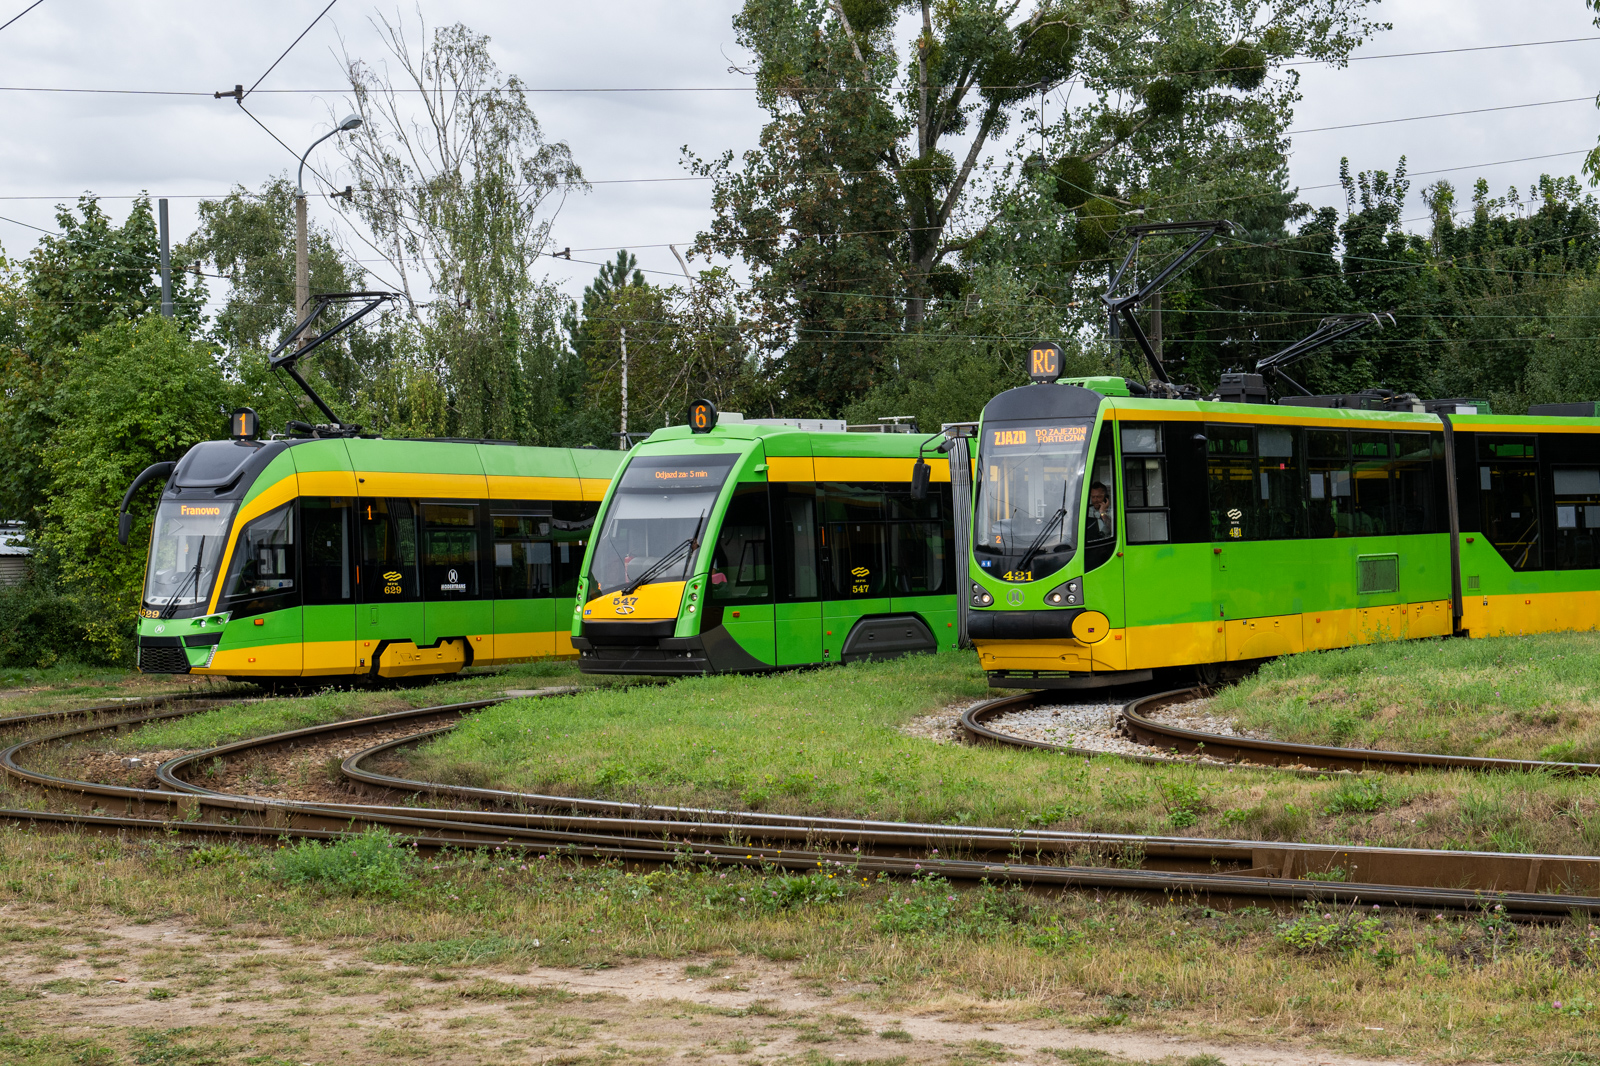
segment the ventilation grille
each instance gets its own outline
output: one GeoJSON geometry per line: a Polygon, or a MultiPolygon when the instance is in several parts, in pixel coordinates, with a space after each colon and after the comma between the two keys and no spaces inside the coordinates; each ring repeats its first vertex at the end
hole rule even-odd
{"type": "Polygon", "coordinates": [[[1358,594],[1386,593],[1398,591],[1399,568],[1397,555],[1358,556],[1359,573],[1358,578],[1358,594]]]}
{"type": "Polygon", "coordinates": [[[139,650],[139,668],[141,672],[148,673],[182,674],[190,671],[189,659],[182,647],[157,647],[141,646],[139,650]]]}
{"type": "Polygon", "coordinates": [[[1467,588],[1473,590],[1480,590],[1480,575],[1469,575],[1467,578],[1467,588]]]}

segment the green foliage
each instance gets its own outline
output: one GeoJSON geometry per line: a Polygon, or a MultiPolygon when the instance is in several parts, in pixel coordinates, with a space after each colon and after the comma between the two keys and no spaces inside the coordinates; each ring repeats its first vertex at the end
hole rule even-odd
{"type": "Polygon", "coordinates": [[[1390,798],[1381,779],[1361,777],[1341,781],[1328,795],[1327,811],[1334,814],[1351,813],[1375,813],[1390,805],[1390,798]]]}
{"type": "Polygon", "coordinates": [[[306,839],[279,850],[269,859],[269,871],[274,878],[288,884],[316,886],[332,893],[392,897],[405,896],[414,890],[420,860],[404,838],[384,828],[376,828],[326,844],[306,839]]]}
{"type": "Polygon", "coordinates": [[[1313,908],[1291,921],[1279,925],[1276,936],[1280,944],[1296,954],[1353,954],[1359,951],[1374,951],[1380,947],[1384,939],[1383,924],[1374,907],[1370,910],[1355,909],[1321,912],[1313,908]]]}
{"type": "Polygon", "coordinates": [[[1187,828],[1198,823],[1200,813],[1209,806],[1204,799],[1201,787],[1192,780],[1175,779],[1162,782],[1160,787],[1163,802],[1171,825],[1175,828],[1187,828]]]}
{"type": "Polygon", "coordinates": [[[125,661],[127,656],[121,641],[107,645],[90,643],[95,604],[88,598],[65,591],[48,575],[36,572],[26,581],[13,587],[0,587],[0,666],[49,669],[64,658],[78,660],[125,661]]]}
{"type": "Polygon", "coordinates": [[[741,881],[712,888],[706,900],[712,906],[741,910],[778,911],[836,903],[845,899],[848,874],[842,871],[831,874],[819,871],[802,874],[773,874],[753,882],[741,881]]]}
{"type": "Polygon", "coordinates": [[[891,884],[889,896],[878,906],[875,924],[880,932],[899,934],[932,934],[946,931],[958,896],[944,878],[930,875],[907,884],[901,883],[891,884]]]}

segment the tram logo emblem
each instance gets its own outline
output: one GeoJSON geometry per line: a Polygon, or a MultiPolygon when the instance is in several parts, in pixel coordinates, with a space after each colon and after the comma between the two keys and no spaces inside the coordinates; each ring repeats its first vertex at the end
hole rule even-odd
{"type": "Polygon", "coordinates": [[[466,587],[465,583],[461,582],[459,576],[458,571],[454,569],[450,569],[447,573],[447,582],[441,584],[440,591],[466,592],[466,587]]]}
{"type": "Polygon", "coordinates": [[[870,569],[865,567],[856,567],[851,570],[853,576],[860,579],[864,579],[870,576],[870,569]]]}
{"type": "Polygon", "coordinates": [[[616,613],[620,615],[627,615],[631,614],[635,611],[638,600],[638,596],[629,596],[625,597],[614,597],[612,601],[616,613]]]}
{"type": "Polygon", "coordinates": [[[1016,588],[1012,588],[1007,595],[1007,603],[1014,607],[1022,605],[1024,598],[1023,590],[1016,588]]]}
{"type": "Polygon", "coordinates": [[[382,592],[387,595],[397,595],[401,594],[403,590],[400,583],[403,577],[402,573],[397,571],[389,571],[382,575],[386,584],[382,592]]]}
{"type": "Polygon", "coordinates": [[[397,571],[384,572],[383,577],[386,582],[396,583],[402,580],[403,575],[397,571]]]}

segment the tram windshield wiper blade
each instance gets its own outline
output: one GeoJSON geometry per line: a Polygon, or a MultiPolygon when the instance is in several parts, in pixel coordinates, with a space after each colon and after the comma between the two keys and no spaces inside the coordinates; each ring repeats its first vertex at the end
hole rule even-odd
{"type": "Polygon", "coordinates": [[[1041,549],[1046,538],[1056,527],[1062,518],[1068,513],[1068,509],[1064,506],[1056,511],[1046,522],[1017,564],[1016,569],[1020,571],[1025,570],[1033,558],[1041,549]]]}
{"type": "Polygon", "coordinates": [[[631,595],[642,585],[648,583],[661,573],[683,553],[687,550],[691,551],[699,544],[698,535],[705,518],[705,512],[703,511],[691,536],[680,543],[638,577],[624,586],[619,591],[618,595],[631,595]]]}
{"type": "Polygon", "coordinates": [[[192,582],[196,586],[198,595],[198,584],[204,556],[203,555],[205,536],[201,536],[197,553],[197,560],[195,568],[184,580],[162,608],[159,617],[163,619],[170,617],[170,612],[174,607],[177,600],[182,594],[186,586],[192,582]]]}

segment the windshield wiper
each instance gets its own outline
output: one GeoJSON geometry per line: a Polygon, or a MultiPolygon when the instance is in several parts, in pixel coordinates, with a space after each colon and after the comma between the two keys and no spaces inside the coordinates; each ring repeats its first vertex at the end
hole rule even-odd
{"type": "Polygon", "coordinates": [[[1052,532],[1063,517],[1068,513],[1068,509],[1064,505],[1056,511],[1046,522],[1017,564],[1015,570],[1024,571],[1035,555],[1040,551],[1047,536],[1052,532]]]}
{"type": "Polygon", "coordinates": [[[175,605],[177,600],[182,594],[186,586],[192,582],[196,586],[198,598],[198,587],[200,574],[203,562],[204,541],[206,537],[202,536],[198,547],[196,565],[190,577],[186,577],[183,582],[169,599],[162,609],[159,616],[162,620],[168,618],[175,605]]]}
{"type": "Polygon", "coordinates": [[[631,595],[642,585],[647,583],[664,571],[679,555],[687,550],[691,551],[699,544],[698,536],[706,514],[703,510],[692,535],[676,546],[638,577],[624,586],[619,591],[618,595],[631,595]]]}

